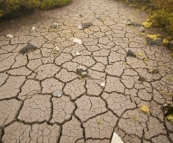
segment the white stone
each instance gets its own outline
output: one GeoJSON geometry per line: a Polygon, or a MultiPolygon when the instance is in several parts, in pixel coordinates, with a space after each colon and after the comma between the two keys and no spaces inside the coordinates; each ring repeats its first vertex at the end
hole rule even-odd
{"type": "Polygon", "coordinates": [[[122,137],[119,137],[114,131],[113,136],[111,142],[112,143],[124,143],[121,138],[122,137]]]}
{"type": "Polygon", "coordinates": [[[59,51],[60,50],[58,46],[57,47],[56,45],[55,50],[59,51]]]}
{"type": "Polygon", "coordinates": [[[13,35],[9,34],[6,35],[6,36],[12,39],[13,37],[13,35]]]}
{"type": "Polygon", "coordinates": [[[75,43],[82,44],[82,40],[80,39],[74,38],[70,38],[70,40],[71,40],[75,43]]]}
{"type": "Polygon", "coordinates": [[[127,25],[131,25],[131,21],[129,19],[127,22],[127,25]]]}
{"type": "Polygon", "coordinates": [[[83,28],[84,27],[80,24],[79,26],[78,24],[78,29],[82,30],[83,28]]]}
{"type": "Polygon", "coordinates": [[[78,57],[80,54],[80,52],[77,51],[76,54],[78,57]]]}
{"type": "Polygon", "coordinates": [[[32,27],[32,30],[35,30],[35,27],[32,27]]]}
{"type": "Polygon", "coordinates": [[[61,97],[63,95],[63,91],[59,90],[55,90],[54,92],[53,90],[53,96],[56,97],[61,97]]]}
{"type": "Polygon", "coordinates": [[[100,86],[101,85],[103,87],[105,87],[105,82],[101,82],[100,86]]]}

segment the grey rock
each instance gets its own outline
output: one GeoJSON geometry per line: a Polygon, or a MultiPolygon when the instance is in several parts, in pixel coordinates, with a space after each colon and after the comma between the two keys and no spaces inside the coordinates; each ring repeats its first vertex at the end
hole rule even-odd
{"type": "Polygon", "coordinates": [[[54,22],[51,24],[51,28],[57,28],[58,27],[58,23],[54,22]]]}
{"type": "Polygon", "coordinates": [[[130,49],[129,51],[128,49],[127,56],[132,57],[136,57],[136,53],[135,55],[130,49]]]}
{"type": "Polygon", "coordinates": [[[143,25],[136,22],[131,22],[131,20],[128,20],[127,23],[128,27],[129,26],[141,27],[143,25]]]}
{"type": "Polygon", "coordinates": [[[145,78],[143,77],[139,77],[139,79],[137,80],[141,81],[145,81],[145,78]]]}
{"type": "Polygon", "coordinates": [[[140,32],[144,33],[145,31],[145,29],[142,25],[139,29],[140,32]]]}
{"type": "Polygon", "coordinates": [[[28,45],[27,45],[20,50],[19,53],[24,54],[29,52],[34,51],[37,49],[36,46],[32,45],[33,44],[28,43],[28,45]]]}
{"type": "Polygon", "coordinates": [[[100,20],[102,23],[103,21],[100,17],[96,17],[96,19],[100,20]]]}
{"type": "Polygon", "coordinates": [[[155,68],[149,68],[148,71],[149,73],[154,74],[158,74],[159,73],[159,69],[155,68]]]}
{"type": "Polygon", "coordinates": [[[158,46],[162,45],[163,39],[161,38],[159,38],[155,40],[151,39],[147,37],[146,36],[146,41],[148,45],[158,45],[158,46]]]}
{"type": "Polygon", "coordinates": [[[53,90],[53,96],[56,97],[61,97],[63,95],[63,91],[59,90],[55,90],[54,92],[53,90]]]}
{"type": "Polygon", "coordinates": [[[173,114],[173,102],[169,103],[165,103],[162,107],[162,110],[165,116],[173,114]]]}
{"type": "Polygon", "coordinates": [[[77,74],[79,75],[83,78],[90,76],[88,75],[88,71],[85,67],[81,66],[80,65],[77,69],[77,74]]]}
{"type": "Polygon", "coordinates": [[[88,27],[92,25],[92,23],[91,22],[88,22],[78,25],[78,29],[82,30],[83,29],[88,27]]]}

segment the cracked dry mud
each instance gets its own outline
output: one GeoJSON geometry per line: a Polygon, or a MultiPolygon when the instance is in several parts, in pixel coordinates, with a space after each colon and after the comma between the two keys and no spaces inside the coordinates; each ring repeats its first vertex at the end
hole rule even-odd
{"type": "Polygon", "coordinates": [[[166,93],[173,93],[173,62],[170,56],[170,52],[165,46],[150,46],[145,44],[145,37],[140,36],[140,32],[138,27],[131,27],[126,25],[128,19],[140,23],[145,20],[146,14],[115,0],[74,0],[73,4],[57,9],[37,12],[22,18],[15,19],[11,22],[2,22],[0,25],[1,34],[0,32],[0,140],[4,143],[106,143],[110,143],[114,132],[118,134],[125,143],[169,143],[173,142],[173,125],[166,120],[161,109],[162,105],[171,99],[166,93]],[[77,74],[76,69],[81,65],[87,67],[89,76],[84,79],[77,74]],[[37,47],[36,51],[32,51],[25,54],[20,54],[19,51],[29,43],[37,47]],[[91,26],[82,30],[77,29],[78,25],[86,22],[93,22],[91,26]],[[159,68],[159,73],[153,75],[147,71],[150,66],[159,68]],[[139,109],[142,105],[147,105],[150,110],[149,114],[142,113],[139,109]],[[54,97],[51,93],[56,90],[62,90],[63,94],[60,98],[54,97]],[[81,39],[83,44],[74,43],[69,39],[74,37],[81,39]],[[59,26],[53,30],[47,28],[54,22],[58,22],[59,26]],[[133,51],[138,57],[127,57],[127,50],[133,51]],[[59,52],[54,53],[55,46],[59,46],[59,52]],[[14,37],[11,39],[5,36],[11,33],[14,37]],[[76,56],[76,52],[81,53],[76,56]],[[35,30],[31,29],[35,26],[35,30]]]}

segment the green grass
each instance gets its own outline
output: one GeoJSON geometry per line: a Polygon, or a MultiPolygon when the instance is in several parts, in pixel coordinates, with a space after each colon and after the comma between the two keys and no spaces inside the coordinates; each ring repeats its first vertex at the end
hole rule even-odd
{"type": "Polygon", "coordinates": [[[140,0],[120,0],[127,3],[131,6],[137,7],[141,9],[142,10],[146,10],[148,12],[149,16],[148,21],[151,22],[152,22],[152,26],[156,27],[160,27],[161,28],[169,34],[173,35],[173,0],[140,0]]]}
{"type": "Polygon", "coordinates": [[[29,13],[37,9],[51,9],[56,7],[60,7],[64,5],[68,4],[73,1],[71,0],[3,0],[5,1],[0,1],[0,18],[9,17],[14,17],[19,16],[23,14],[29,13]]]}

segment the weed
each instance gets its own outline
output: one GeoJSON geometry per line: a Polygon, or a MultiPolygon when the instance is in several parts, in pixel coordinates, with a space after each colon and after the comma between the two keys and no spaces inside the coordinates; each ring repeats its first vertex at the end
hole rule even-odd
{"type": "Polygon", "coordinates": [[[148,114],[149,114],[149,107],[145,105],[143,105],[138,109],[141,110],[143,113],[148,114]]]}

